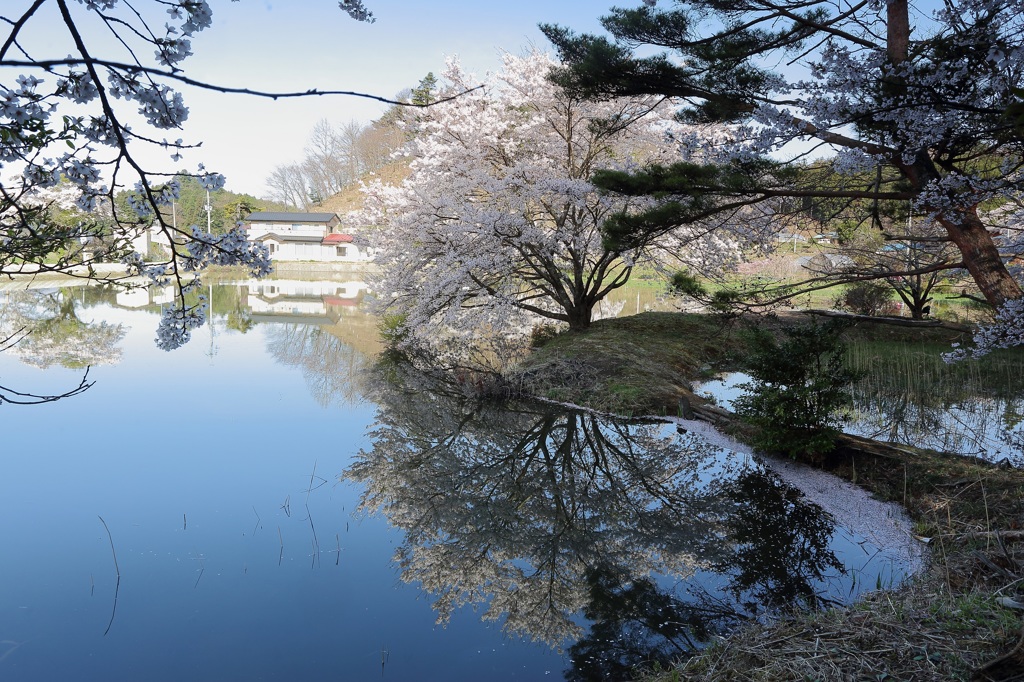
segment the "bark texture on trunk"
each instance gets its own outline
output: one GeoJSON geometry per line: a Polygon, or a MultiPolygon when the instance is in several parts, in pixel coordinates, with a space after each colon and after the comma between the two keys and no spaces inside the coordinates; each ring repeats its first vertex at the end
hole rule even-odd
{"type": "Polygon", "coordinates": [[[892,64],[897,65],[905,61],[909,54],[909,41],[910,33],[908,0],[893,0],[887,3],[887,56],[892,64]]]}
{"type": "Polygon", "coordinates": [[[1009,300],[1021,298],[1024,294],[1019,283],[1011,276],[1001,258],[992,237],[976,214],[965,212],[960,221],[956,222],[940,216],[939,221],[945,228],[950,238],[958,248],[962,255],[963,262],[986,300],[993,306],[1000,306],[1009,300]]]}

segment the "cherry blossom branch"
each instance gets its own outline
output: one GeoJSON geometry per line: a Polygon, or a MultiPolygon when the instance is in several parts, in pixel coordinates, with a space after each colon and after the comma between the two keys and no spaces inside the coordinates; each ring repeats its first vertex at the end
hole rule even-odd
{"type": "Polygon", "coordinates": [[[481,85],[466,89],[452,95],[441,97],[429,103],[417,104],[356,91],[336,90],[325,90],[313,88],[302,91],[276,92],[218,85],[191,78],[179,72],[140,65],[101,59],[73,59],[67,59],[31,61],[27,60],[0,60],[0,67],[42,68],[48,70],[58,66],[83,66],[94,65],[122,72],[144,74],[173,80],[198,88],[228,94],[240,94],[267,98],[272,100],[316,96],[343,96],[367,99],[387,104],[413,108],[427,108],[448,102],[485,87],[481,85]]]}

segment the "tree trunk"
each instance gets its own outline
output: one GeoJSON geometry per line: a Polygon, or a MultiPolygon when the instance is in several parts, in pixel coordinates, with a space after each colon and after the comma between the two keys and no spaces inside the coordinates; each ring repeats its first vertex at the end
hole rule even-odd
{"type": "MultiPolygon", "coordinates": [[[[989,232],[978,216],[976,206],[970,206],[962,209],[925,206],[926,210],[934,210],[938,213],[936,220],[944,229],[961,254],[963,263],[988,303],[996,308],[1008,301],[1024,297],[1020,284],[1010,275],[989,232]]],[[[942,179],[940,173],[925,151],[921,150],[913,165],[903,165],[898,159],[894,162],[918,191],[942,179]]]]}
{"type": "Polygon", "coordinates": [[[954,222],[942,216],[938,220],[946,229],[949,236],[961,253],[965,267],[970,273],[986,300],[996,308],[1009,300],[1021,298],[1024,294],[1019,284],[1009,273],[990,234],[975,213],[965,211],[962,221],[954,222]]]}
{"type": "Polygon", "coordinates": [[[897,65],[903,62],[908,58],[910,29],[908,0],[890,0],[887,4],[887,56],[892,64],[897,65]]]}
{"type": "Polygon", "coordinates": [[[574,308],[566,310],[567,319],[570,331],[583,331],[589,328],[591,324],[592,318],[593,305],[588,305],[584,304],[574,308]]]}
{"type": "MultiPolygon", "coordinates": [[[[962,254],[964,264],[987,301],[997,307],[1010,300],[1024,296],[1020,286],[1007,270],[990,235],[978,217],[975,208],[964,209],[956,221],[941,215],[938,219],[962,254]]],[[[910,30],[908,0],[891,0],[886,7],[887,33],[887,55],[892,65],[899,65],[908,58],[910,30]]],[[[933,163],[921,153],[916,162],[903,171],[919,190],[931,179],[938,179],[939,175],[933,163]]],[[[903,83],[894,83],[890,85],[898,90],[903,83]]]]}

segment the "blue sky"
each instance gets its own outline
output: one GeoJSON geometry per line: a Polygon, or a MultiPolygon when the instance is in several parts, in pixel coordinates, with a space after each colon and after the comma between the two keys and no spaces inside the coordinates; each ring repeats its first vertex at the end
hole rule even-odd
{"type": "MultiPolygon", "coordinates": [[[[614,2],[523,0],[487,3],[476,0],[367,0],[378,20],[372,25],[355,22],[339,9],[335,0],[243,0],[237,3],[213,0],[214,25],[193,40],[193,55],[184,64],[187,75],[214,83],[277,91],[296,91],[310,88],[352,90],[388,97],[416,84],[428,71],[441,72],[446,55],[458,55],[466,67],[480,75],[499,66],[502,51],[519,52],[531,45],[548,46],[536,25],[541,22],[561,23],[577,30],[599,30],[598,19],[614,2]]],[[[266,192],[264,181],[276,165],[300,160],[310,130],[320,118],[339,124],[355,119],[366,123],[382,114],[384,105],[348,97],[311,98],[287,101],[272,101],[246,96],[217,94],[184,89],[185,100],[191,111],[183,138],[204,143],[202,150],[187,155],[185,162],[200,162],[227,175],[229,189],[261,195],[266,192]]]]}
{"type": "MultiPolygon", "coordinates": [[[[560,23],[581,31],[600,30],[598,19],[614,2],[518,0],[488,3],[477,0],[365,0],[378,19],[373,25],[354,21],[338,7],[338,0],[209,0],[214,15],[212,27],[192,37],[193,55],[181,64],[186,76],[209,83],[264,91],[293,92],[311,89],[357,91],[390,98],[415,85],[429,72],[442,72],[446,56],[458,56],[467,69],[480,75],[498,68],[502,51],[518,53],[532,45],[547,49],[547,43],[536,26],[541,22],[560,23]]],[[[338,125],[355,119],[365,124],[383,114],[385,105],[351,97],[316,97],[274,101],[251,96],[222,94],[184,86],[179,87],[191,114],[182,131],[156,131],[156,137],[203,143],[202,149],[186,153],[182,162],[172,162],[166,150],[135,151],[149,171],[195,170],[198,163],[226,175],[228,189],[263,196],[268,192],[264,181],[276,166],[300,160],[311,129],[321,118],[338,125]]],[[[74,49],[54,2],[47,2],[34,15],[18,36],[21,43],[35,60],[60,59],[74,49]]],[[[93,55],[124,61],[127,55],[82,3],[70,2],[69,7],[93,55]]],[[[166,21],[165,8],[153,0],[132,3],[158,27],[166,21]]],[[[0,15],[17,19],[31,4],[31,0],[0,0],[0,15]]],[[[0,73],[0,81],[13,86],[15,72],[0,73]]],[[[81,114],[94,112],[70,107],[60,113],[81,114]]],[[[621,5],[639,4],[640,0],[622,0],[621,5]]],[[[8,32],[0,27],[0,42],[8,32]]],[[[151,47],[140,55],[148,59],[151,47]]]]}
{"type": "MultiPolygon", "coordinates": [[[[548,44],[536,26],[541,22],[562,24],[580,32],[601,32],[599,18],[611,5],[636,6],[641,0],[510,0],[487,3],[479,0],[365,0],[378,19],[374,24],[357,23],[337,8],[337,0],[209,0],[214,12],[213,26],[193,38],[193,53],[183,64],[186,75],[209,83],[268,91],[291,92],[315,89],[357,91],[388,97],[417,84],[427,72],[442,72],[446,56],[458,56],[467,69],[481,75],[499,67],[502,52],[518,53],[532,46],[547,50],[548,44]]],[[[299,161],[312,127],[322,118],[336,125],[353,120],[366,123],[380,116],[386,105],[351,97],[314,97],[276,101],[244,95],[228,95],[185,87],[181,88],[191,114],[182,133],[168,132],[166,138],[204,143],[201,149],[187,153],[182,163],[172,163],[164,151],[141,156],[149,169],[158,171],[195,170],[198,162],[227,176],[227,189],[263,196],[267,194],[265,180],[276,166],[299,161]]],[[[59,19],[51,3],[31,23],[23,38],[31,40],[35,58],[63,57],[69,50],[57,40],[59,19]]],[[[87,39],[110,47],[102,32],[82,22],[87,39]]],[[[6,4],[29,4],[28,0],[4,0],[4,14],[20,15],[6,4]]],[[[138,5],[161,15],[163,8],[148,0],[138,5]]],[[[84,16],[84,6],[70,2],[73,11],[84,16]]],[[[933,8],[935,0],[921,0],[922,7],[933,8]]]]}

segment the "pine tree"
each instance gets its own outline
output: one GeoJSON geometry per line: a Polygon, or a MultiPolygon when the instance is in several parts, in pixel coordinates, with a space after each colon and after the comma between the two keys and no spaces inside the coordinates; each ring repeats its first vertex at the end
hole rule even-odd
{"type": "MultiPolygon", "coordinates": [[[[639,9],[614,9],[602,22],[612,38],[578,35],[558,26],[542,26],[567,65],[554,77],[572,93],[592,98],[659,93],[680,103],[679,116],[690,121],[734,123],[745,142],[724,150],[713,163],[652,167],[637,173],[600,173],[594,183],[631,196],[654,195],[666,200],[647,214],[616,217],[605,226],[610,239],[625,243],[745,205],[809,197],[816,200],[838,198],[912,202],[915,215],[929,216],[945,239],[955,245],[961,258],[945,265],[967,268],[988,304],[998,307],[1022,297],[1021,285],[1006,268],[1004,257],[1021,251],[1021,235],[1011,228],[995,239],[979,208],[1021,197],[1022,134],[1005,112],[1017,105],[1024,55],[1024,14],[1020,0],[956,0],[929,14],[905,0],[858,4],[841,10],[834,3],[791,0],[696,0],[660,10],[649,0],[639,9]],[[870,175],[874,180],[858,187],[824,188],[801,184],[793,162],[777,160],[794,139],[837,150],[836,168],[870,175]],[[667,51],[643,58],[636,53],[648,45],[667,51]]],[[[932,232],[901,238],[910,243],[936,239],[932,232]]]]}

